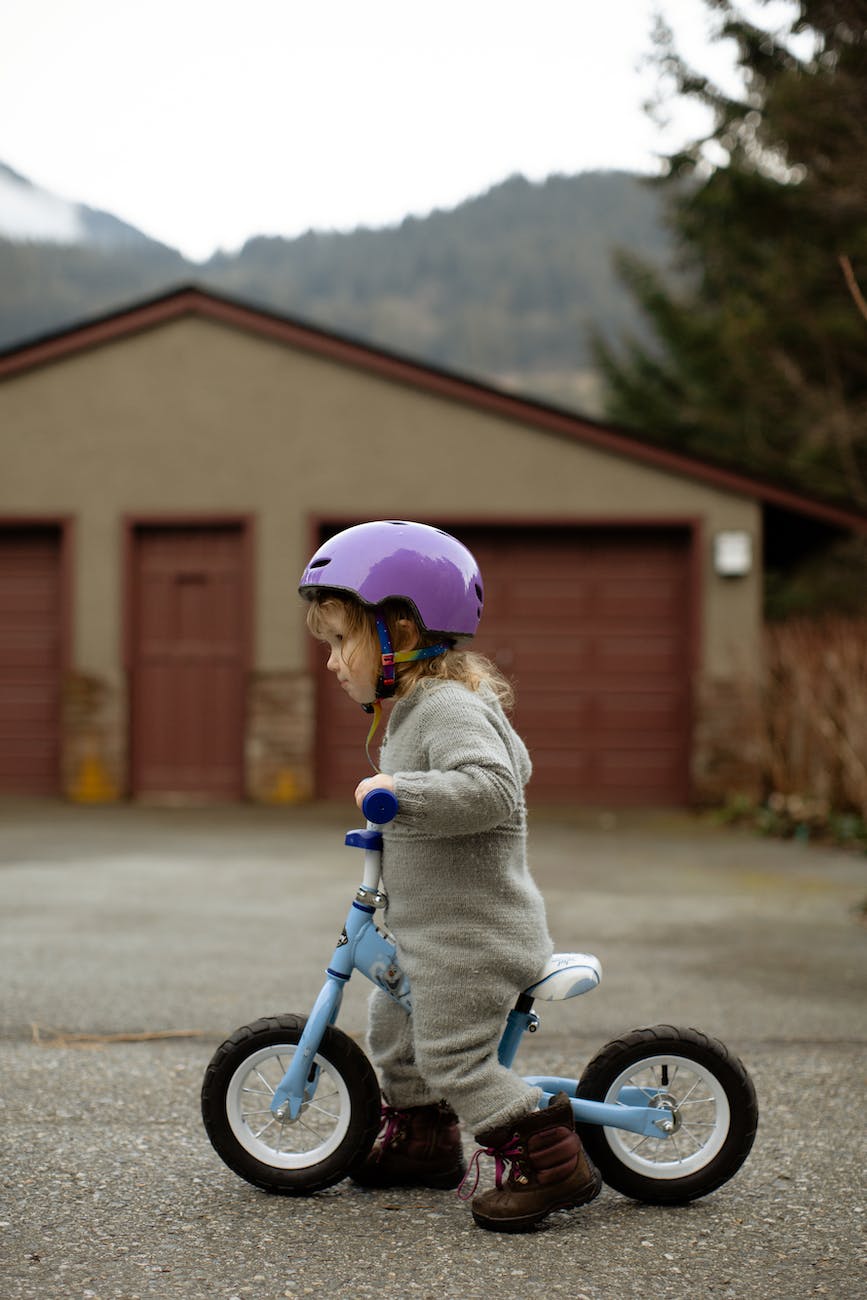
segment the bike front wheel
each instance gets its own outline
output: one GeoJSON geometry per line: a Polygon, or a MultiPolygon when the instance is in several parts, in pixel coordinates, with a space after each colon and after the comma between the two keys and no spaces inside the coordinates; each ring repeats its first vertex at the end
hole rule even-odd
{"type": "Polygon", "coordinates": [[[755,1089],[743,1065],[723,1044],[694,1029],[658,1026],[631,1032],[605,1046],[586,1067],[579,1084],[578,1096],[611,1104],[641,1104],[640,1097],[650,1106],[671,1111],[671,1132],[655,1137],[581,1122],[577,1127],[586,1150],[607,1185],[634,1199],[657,1204],[685,1203],[716,1190],[741,1168],[753,1144],[759,1117],[755,1089]]]}
{"type": "Polygon", "coordinates": [[[310,1078],[316,1086],[295,1120],[271,1113],[270,1102],[290,1065],[307,1020],[303,1016],[283,1015],[261,1019],[236,1031],[216,1052],[205,1072],[201,1099],[203,1120],[212,1145],[228,1167],[250,1183],[269,1192],[290,1195],[305,1195],[320,1191],[343,1179],[369,1152],[380,1126],[380,1090],[374,1070],[361,1048],[341,1030],[329,1027],[311,1064],[310,1078]]]}

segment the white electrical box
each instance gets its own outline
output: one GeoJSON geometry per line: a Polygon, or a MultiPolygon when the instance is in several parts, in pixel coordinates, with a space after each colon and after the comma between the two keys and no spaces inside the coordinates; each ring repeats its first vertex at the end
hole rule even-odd
{"type": "Polygon", "coordinates": [[[714,539],[714,567],[717,574],[724,577],[739,577],[748,575],[752,567],[752,539],[749,533],[742,531],[724,531],[717,534],[714,539]]]}

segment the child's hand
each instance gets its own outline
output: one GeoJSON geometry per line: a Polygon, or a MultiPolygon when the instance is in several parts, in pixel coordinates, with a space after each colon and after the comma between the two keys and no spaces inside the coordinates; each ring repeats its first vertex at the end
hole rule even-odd
{"type": "Polygon", "coordinates": [[[373,790],[384,789],[394,793],[394,779],[388,775],[380,774],[379,775],[363,779],[356,788],[354,797],[357,806],[361,811],[364,797],[373,790]]]}

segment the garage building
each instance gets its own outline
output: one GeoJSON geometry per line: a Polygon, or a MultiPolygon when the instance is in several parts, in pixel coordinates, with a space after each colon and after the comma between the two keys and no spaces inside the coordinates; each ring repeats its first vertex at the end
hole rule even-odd
{"type": "Polygon", "coordinates": [[[367,518],[416,518],[454,531],[478,555],[486,580],[486,611],[477,642],[517,683],[516,720],[534,759],[533,801],[596,805],[677,805],[720,794],[720,783],[749,781],[750,754],[732,741],[733,702],[760,672],[763,541],[768,526],[867,530],[865,516],[678,455],[570,413],[194,288],[185,288],[0,355],[0,793],[156,801],[347,799],[364,770],[365,717],[324,680],[324,655],[308,638],[295,588],[307,556],[332,531],[367,518]]]}

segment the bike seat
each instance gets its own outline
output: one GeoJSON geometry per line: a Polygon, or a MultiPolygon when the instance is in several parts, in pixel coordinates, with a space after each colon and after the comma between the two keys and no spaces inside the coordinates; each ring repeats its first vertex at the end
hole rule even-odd
{"type": "Polygon", "coordinates": [[[545,966],[539,979],[523,991],[528,997],[547,1001],[564,1000],[590,991],[600,983],[602,975],[601,964],[595,956],[582,953],[554,953],[545,966]]]}

